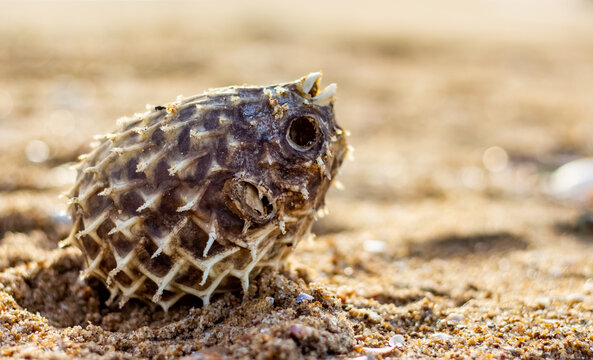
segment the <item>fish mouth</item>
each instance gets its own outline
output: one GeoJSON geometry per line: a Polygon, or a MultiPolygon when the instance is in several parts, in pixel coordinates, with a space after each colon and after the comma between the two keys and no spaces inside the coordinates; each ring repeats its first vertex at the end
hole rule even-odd
{"type": "Polygon", "coordinates": [[[275,214],[277,210],[275,202],[269,191],[256,182],[246,179],[235,178],[227,181],[224,186],[223,191],[226,198],[226,206],[234,213],[246,221],[262,224],[268,222],[275,214]]]}

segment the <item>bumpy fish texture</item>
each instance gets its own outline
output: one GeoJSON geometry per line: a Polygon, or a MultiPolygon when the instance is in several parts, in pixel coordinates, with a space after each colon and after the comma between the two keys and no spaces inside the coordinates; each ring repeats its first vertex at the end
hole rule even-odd
{"type": "Polygon", "coordinates": [[[324,197],[347,152],[344,134],[334,119],[335,83],[320,91],[320,73],[313,73],[294,82],[268,86],[236,86],[210,90],[201,95],[183,98],[164,106],[150,106],[147,112],[119,120],[119,128],[114,133],[98,138],[99,142],[89,154],[81,156],[77,179],[69,195],[70,212],[74,222],[72,234],[62,243],[76,245],[85,255],[87,267],[83,275],[100,278],[111,292],[110,302],[120,299],[120,306],[133,297],[152,301],[167,309],[185,295],[196,295],[207,305],[213,293],[242,288],[246,294],[249,282],[264,266],[277,265],[309,231],[316,214],[324,204],[324,197]]]}

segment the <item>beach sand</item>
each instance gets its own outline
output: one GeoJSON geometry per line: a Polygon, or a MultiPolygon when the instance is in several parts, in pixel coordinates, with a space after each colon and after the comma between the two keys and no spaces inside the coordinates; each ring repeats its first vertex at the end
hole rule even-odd
{"type": "Polygon", "coordinates": [[[530,3],[457,1],[444,5],[432,0],[419,5],[371,1],[362,12],[357,1],[293,4],[234,2],[222,4],[175,2],[9,2],[3,7],[0,35],[0,358],[86,359],[359,358],[525,358],[584,359],[593,357],[593,225],[583,204],[560,202],[547,194],[550,173],[567,161],[593,155],[593,2],[584,1],[530,3]],[[217,295],[207,307],[189,296],[167,312],[134,299],[121,308],[104,304],[109,294],[98,280],[81,281],[84,260],[76,248],[57,249],[57,243],[68,235],[71,226],[60,193],[68,189],[75,175],[69,166],[88,150],[93,135],[113,131],[116,118],[143,111],[145,103],[160,104],[210,88],[238,84],[263,84],[287,81],[323,69],[323,83],[337,82],[337,121],[351,132],[349,142],[355,147],[354,160],[346,162],[339,177],[345,189],[332,189],[327,196],[328,215],[314,225],[315,240],[303,240],[280,270],[268,269],[252,283],[247,298],[239,292],[217,295]]]}

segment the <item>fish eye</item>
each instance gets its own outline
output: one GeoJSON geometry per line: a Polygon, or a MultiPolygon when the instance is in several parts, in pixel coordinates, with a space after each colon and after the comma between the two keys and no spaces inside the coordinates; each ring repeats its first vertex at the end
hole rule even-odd
{"type": "Polygon", "coordinates": [[[290,146],[299,151],[305,151],[311,149],[319,137],[319,130],[317,120],[310,116],[299,116],[292,119],[288,128],[287,135],[287,139],[290,146]]]}

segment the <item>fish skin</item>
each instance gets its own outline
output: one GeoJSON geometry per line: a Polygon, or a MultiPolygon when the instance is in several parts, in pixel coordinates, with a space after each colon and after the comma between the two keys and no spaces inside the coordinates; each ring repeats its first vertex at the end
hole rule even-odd
{"type": "Polygon", "coordinates": [[[246,295],[250,280],[265,266],[278,265],[309,232],[316,213],[324,206],[324,197],[347,152],[345,133],[336,122],[334,112],[335,83],[322,90],[319,86],[320,73],[312,73],[296,81],[266,86],[234,86],[209,90],[202,94],[177,100],[167,105],[147,106],[146,112],[118,120],[119,128],[112,133],[97,138],[98,142],[90,153],[80,157],[77,180],[69,193],[69,208],[74,224],[71,234],[61,246],[75,245],[83,252],[87,266],[82,276],[94,276],[103,281],[111,293],[110,303],[118,299],[121,307],[131,298],[153,301],[166,310],[186,294],[194,295],[208,305],[212,294],[241,288],[246,295]]]}

